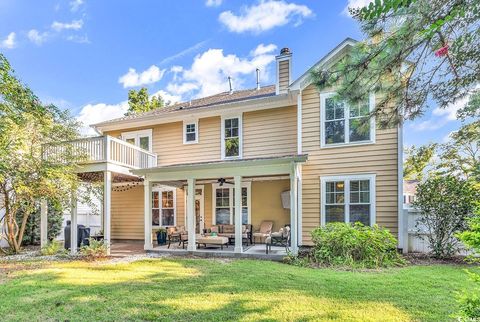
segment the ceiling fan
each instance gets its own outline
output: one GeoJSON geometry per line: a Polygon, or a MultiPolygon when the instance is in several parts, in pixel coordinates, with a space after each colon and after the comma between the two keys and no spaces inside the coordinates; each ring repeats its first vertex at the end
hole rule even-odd
{"type": "Polygon", "coordinates": [[[225,183],[228,184],[234,185],[234,182],[227,181],[225,178],[220,178],[216,181],[219,183],[219,186],[223,186],[225,183]]]}

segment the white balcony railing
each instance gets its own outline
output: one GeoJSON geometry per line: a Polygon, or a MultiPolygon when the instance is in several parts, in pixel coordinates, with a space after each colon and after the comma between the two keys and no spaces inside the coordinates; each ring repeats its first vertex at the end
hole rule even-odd
{"type": "Polygon", "coordinates": [[[83,164],[108,162],[134,169],[140,169],[153,167],[157,165],[157,155],[148,151],[119,139],[109,136],[94,137],[81,139],[72,141],[50,144],[44,147],[43,157],[51,161],[61,162],[60,157],[68,153],[78,158],[79,162],[83,164]]]}

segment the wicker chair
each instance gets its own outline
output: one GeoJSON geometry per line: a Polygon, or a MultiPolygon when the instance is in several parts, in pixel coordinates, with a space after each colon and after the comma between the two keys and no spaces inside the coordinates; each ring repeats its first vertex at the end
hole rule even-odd
{"type": "Polygon", "coordinates": [[[260,226],[259,230],[253,233],[253,240],[255,244],[255,242],[257,237],[261,239],[262,242],[271,234],[273,226],[273,221],[263,221],[260,226]]]}

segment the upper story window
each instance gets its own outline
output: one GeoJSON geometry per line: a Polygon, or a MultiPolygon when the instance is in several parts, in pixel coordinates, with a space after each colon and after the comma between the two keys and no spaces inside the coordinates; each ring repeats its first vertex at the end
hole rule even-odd
{"type": "Polygon", "coordinates": [[[221,141],[222,159],[241,158],[242,156],[242,120],[241,116],[237,117],[226,117],[222,118],[221,141]]]}
{"type": "Polygon", "coordinates": [[[375,175],[353,175],[351,176],[325,177],[321,177],[322,205],[322,224],[333,222],[342,222],[351,223],[360,222],[366,225],[373,225],[375,222],[375,175]]]}
{"type": "Polygon", "coordinates": [[[372,93],[369,98],[355,106],[349,106],[346,102],[342,101],[335,97],[335,93],[321,93],[320,98],[321,104],[320,108],[321,112],[321,147],[339,146],[350,144],[374,143],[375,133],[375,121],[373,117],[369,119],[369,114],[374,108],[375,97],[372,93]]]}
{"type": "Polygon", "coordinates": [[[150,129],[146,129],[148,130],[143,130],[127,132],[123,132],[121,135],[122,139],[128,143],[135,145],[145,150],[152,151],[152,130],[150,129]]]}
{"type": "Polygon", "coordinates": [[[183,143],[185,144],[189,144],[198,143],[198,121],[195,121],[191,122],[184,122],[183,125],[183,143]]]}

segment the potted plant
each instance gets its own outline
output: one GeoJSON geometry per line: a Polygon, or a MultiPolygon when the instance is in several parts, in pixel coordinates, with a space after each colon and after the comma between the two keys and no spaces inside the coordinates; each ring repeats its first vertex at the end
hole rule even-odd
{"type": "Polygon", "coordinates": [[[157,241],[158,245],[165,245],[167,240],[167,230],[164,228],[162,227],[157,230],[156,231],[157,241]]]}

